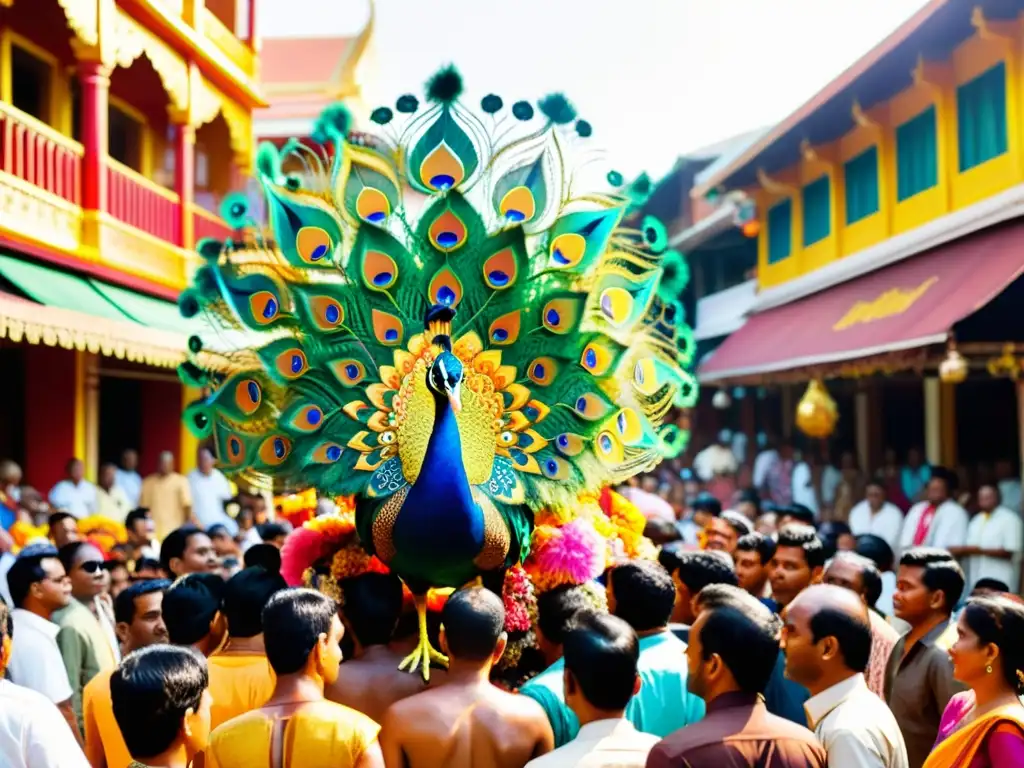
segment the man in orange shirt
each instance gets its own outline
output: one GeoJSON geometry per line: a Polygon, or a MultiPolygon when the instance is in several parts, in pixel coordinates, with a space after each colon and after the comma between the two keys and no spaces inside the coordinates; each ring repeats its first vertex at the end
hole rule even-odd
{"type": "MultiPolygon", "coordinates": [[[[92,768],[126,768],[132,761],[114,716],[110,690],[110,681],[114,668],[98,673],[83,689],[83,714],[85,734],[85,754],[92,768]]],[[[144,647],[167,642],[168,638],[162,615],[163,594],[170,583],[165,580],[149,580],[131,585],[119,594],[114,604],[117,635],[124,655],[144,647]]]]}
{"type": "Polygon", "coordinates": [[[210,692],[212,696],[211,727],[215,728],[230,719],[263,706],[273,693],[276,679],[266,656],[263,633],[262,612],[273,595],[287,586],[282,576],[258,566],[243,569],[226,582],[223,593],[222,612],[227,624],[228,639],[224,647],[208,658],[210,692]]]}

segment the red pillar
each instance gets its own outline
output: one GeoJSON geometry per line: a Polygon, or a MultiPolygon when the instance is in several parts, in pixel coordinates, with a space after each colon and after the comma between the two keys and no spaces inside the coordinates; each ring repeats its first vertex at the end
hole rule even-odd
{"type": "Polygon", "coordinates": [[[98,60],[81,59],[78,63],[78,74],[81,85],[81,111],[82,141],[84,150],[82,180],[83,209],[105,211],[107,207],[106,158],[108,153],[108,116],[109,70],[98,60]]]}
{"type": "Polygon", "coordinates": [[[175,123],[175,191],[179,198],[181,209],[181,224],[179,228],[179,245],[187,250],[194,248],[194,228],[192,210],[192,204],[194,199],[195,177],[195,129],[185,121],[175,123]]]}
{"type": "Polygon", "coordinates": [[[257,4],[256,0],[248,0],[248,28],[247,32],[249,45],[252,50],[258,50],[257,29],[257,18],[256,14],[257,4]]]}
{"type": "Polygon", "coordinates": [[[24,423],[25,437],[24,470],[25,482],[45,495],[56,482],[63,478],[67,461],[75,455],[76,394],[76,351],[44,346],[31,346],[26,348],[24,359],[25,367],[25,408],[24,423]]]}
{"type": "Polygon", "coordinates": [[[178,454],[181,441],[182,386],[174,381],[145,380],[141,384],[141,403],[142,443],[140,447],[141,466],[140,471],[144,476],[156,470],[159,454],[164,451],[172,451],[176,458],[176,466],[181,466],[181,458],[178,454]]]}

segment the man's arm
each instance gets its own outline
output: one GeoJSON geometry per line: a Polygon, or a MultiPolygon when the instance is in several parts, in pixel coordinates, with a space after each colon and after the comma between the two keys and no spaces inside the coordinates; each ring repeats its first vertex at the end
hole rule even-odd
{"type": "Polygon", "coordinates": [[[395,712],[395,705],[386,711],[382,721],[378,739],[384,765],[388,768],[405,768],[406,763],[401,740],[401,716],[395,712]]]}
{"type": "Polygon", "coordinates": [[[663,742],[656,745],[648,755],[645,768],[676,768],[672,760],[663,746],[663,742]]]}
{"type": "Polygon", "coordinates": [[[57,636],[57,642],[72,692],[71,700],[73,709],[77,714],[82,712],[82,693],[81,678],[83,662],[85,651],[85,640],[74,627],[67,626],[61,628],[57,636]]]}
{"type": "Polygon", "coordinates": [[[375,740],[363,753],[357,761],[354,768],[385,768],[385,761],[379,741],[375,740]]]}

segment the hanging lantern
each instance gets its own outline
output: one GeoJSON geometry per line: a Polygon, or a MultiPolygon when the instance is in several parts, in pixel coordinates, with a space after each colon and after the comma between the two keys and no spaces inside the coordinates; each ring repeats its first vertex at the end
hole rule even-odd
{"type": "Polygon", "coordinates": [[[949,345],[946,358],[939,364],[939,377],[942,382],[950,384],[958,384],[962,382],[966,379],[968,372],[968,365],[966,360],[957,350],[955,344],[951,342],[949,345]]]}
{"type": "Polygon", "coordinates": [[[809,437],[822,439],[830,436],[833,432],[838,421],[838,410],[836,404],[821,381],[815,380],[810,382],[797,408],[795,421],[798,428],[809,437]]]}
{"type": "Polygon", "coordinates": [[[1021,363],[1015,355],[1015,345],[1011,343],[1004,345],[1002,354],[998,357],[990,359],[987,363],[987,369],[991,376],[996,377],[1007,377],[1016,382],[1020,376],[1021,370],[1021,363]]]}
{"type": "Polygon", "coordinates": [[[732,405],[732,400],[728,392],[721,388],[720,390],[716,391],[712,399],[712,404],[714,408],[721,410],[727,409],[732,405]]]}

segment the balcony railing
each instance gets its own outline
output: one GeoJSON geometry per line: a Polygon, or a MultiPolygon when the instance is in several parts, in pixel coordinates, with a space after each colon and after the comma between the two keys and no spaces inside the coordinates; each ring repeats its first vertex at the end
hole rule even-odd
{"type": "Polygon", "coordinates": [[[208,9],[204,7],[202,15],[202,31],[226,57],[239,67],[244,73],[251,76],[255,71],[255,58],[252,50],[247,44],[243,42],[208,9]]]}
{"type": "Polygon", "coordinates": [[[196,244],[204,238],[212,238],[222,241],[232,236],[233,231],[221,218],[197,205],[192,204],[194,236],[196,244]]]}
{"type": "Polygon", "coordinates": [[[81,145],[61,135],[45,124],[7,104],[0,102],[0,170],[73,204],[81,205],[81,170],[83,149],[81,145]]]}
{"type": "Polygon", "coordinates": [[[125,224],[172,244],[180,244],[180,228],[179,199],[177,195],[161,187],[130,168],[109,157],[107,163],[108,211],[111,216],[125,224]]]}

